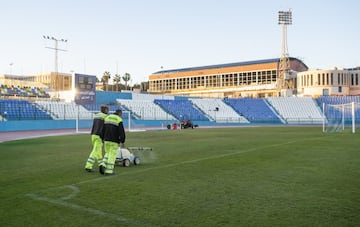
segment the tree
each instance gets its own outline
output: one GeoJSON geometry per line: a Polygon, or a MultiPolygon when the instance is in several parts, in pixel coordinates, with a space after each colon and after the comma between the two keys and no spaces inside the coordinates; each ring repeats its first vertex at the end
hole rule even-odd
{"type": "Polygon", "coordinates": [[[113,80],[113,81],[116,85],[116,91],[119,91],[119,85],[121,81],[121,76],[119,74],[115,74],[113,80]]]}
{"type": "Polygon", "coordinates": [[[128,81],[132,80],[131,79],[131,75],[129,73],[125,73],[122,78],[125,83],[125,87],[128,91],[128,81]]]}
{"type": "Polygon", "coordinates": [[[106,91],[107,91],[107,86],[109,82],[110,76],[111,76],[110,72],[106,71],[103,73],[102,79],[101,77],[101,81],[103,84],[103,90],[106,91]]]}

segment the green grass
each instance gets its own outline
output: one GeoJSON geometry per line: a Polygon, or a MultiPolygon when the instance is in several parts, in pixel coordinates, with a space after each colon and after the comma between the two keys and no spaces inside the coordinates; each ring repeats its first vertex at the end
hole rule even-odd
{"type": "Polygon", "coordinates": [[[348,133],[323,134],[320,127],[244,127],[242,128],[230,128],[136,132],[127,133],[127,146],[151,146],[154,151],[142,153],[142,163],[138,166],[123,167],[117,166],[115,176],[105,177],[96,172],[88,173],[84,171],[84,165],[91,148],[90,135],[76,135],[30,139],[0,143],[1,170],[0,175],[1,194],[0,213],[0,226],[255,226],[360,226],[360,135],[348,133]]]}

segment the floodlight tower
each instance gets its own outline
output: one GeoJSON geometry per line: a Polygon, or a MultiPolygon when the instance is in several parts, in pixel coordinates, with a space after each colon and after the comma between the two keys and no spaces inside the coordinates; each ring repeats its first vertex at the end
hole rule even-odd
{"type": "MultiPolygon", "coordinates": [[[[65,39],[59,39],[52,36],[47,36],[43,35],[44,40],[45,39],[52,40],[54,41],[54,47],[47,47],[45,48],[53,49],[55,52],[55,61],[54,65],[55,81],[55,88],[57,91],[60,87],[58,75],[58,51],[66,51],[66,50],[58,48],[58,43],[61,42],[67,43],[67,40],[65,39]]],[[[54,89],[53,78],[52,80],[52,76],[50,73],[50,89],[52,90],[54,89]]]]}
{"type": "Polygon", "coordinates": [[[290,77],[290,61],[288,52],[287,39],[287,26],[292,24],[292,14],[291,10],[287,11],[279,11],[278,14],[278,24],[282,26],[282,52],[279,65],[279,73],[277,83],[277,88],[280,95],[282,89],[289,89],[291,88],[287,82],[287,79],[291,78],[290,77]]]}

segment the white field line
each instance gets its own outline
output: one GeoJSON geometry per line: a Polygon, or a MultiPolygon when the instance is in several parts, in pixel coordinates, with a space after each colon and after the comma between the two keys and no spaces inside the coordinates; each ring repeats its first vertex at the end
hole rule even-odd
{"type": "Polygon", "coordinates": [[[82,206],[72,203],[65,201],[76,196],[80,191],[80,190],[77,186],[71,185],[66,185],[62,187],[58,187],[59,189],[64,188],[68,188],[72,190],[72,192],[68,195],[58,199],[55,199],[44,196],[42,196],[36,193],[30,193],[26,195],[34,200],[47,202],[48,203],[73,209],[99,216],[102,216],[107,219],[108,218],[124,224],[134,225],[139,226],[155,226],[149,223],[142,222],[139,220],[131,220],[119,215],[107,212],[92,208],[82,206]]]}
{"type": "MultiPolygon", "coordinates": [[[[240,154],[268,148],[273,147],[278,147],[302,141],[298,140],[296,141],[290,141],[282,143],[253,148],[242,150],[238,150],[234,152],[228,153],[224,153],[217,155],[196,159],[166,165],[154,167],[143,169],[139,169],[131,172],[121,173],[113,176],[105,177],[101,177],[93,179],[83,181],[70,185],[65,185],[57,188],[69,188],[73,191],[70,195],[63,197],[59,199],[54,199],[43,196],[38,195],[35,193],[30,193],[26,195],[33,199],[37,200],[78,210],[92,214],[100,216],[104,216],[111,219],[124,223],[125,222],[129,224],[136,224],[140,226],[154,226],[149,223],[144,223],[138,220],[131,220],[126,218],[119,215],[114,214],[91,208],[81,206],[71,203],[64,201],[76,196],[80,192],[79,188],[74,185],[79,185],[98,181],[105,180],[110,180],[116,177],[125,175],[136,174],[150,171],[154,170],[170,168],[182,165],[191,163],[195,163],[208,160],[221,158],[240,154]]],[[[307,139],[305,140],[311,140],[320,138],[324,138],[324,136],[320,137],[307,139]]],[[[227,151],[233,151],[231,150],[224,150],[227,151]]]]}
{"type": "Polygon", "coordinates": [[[61,199],[55,199],[49,198],[45,196],[40,196],[33,193],[31,193],[26,195],[35,200],[42,201],[52,204],[63,206],[69,208],[96,215],[101,216],[115,220],[124,223],[124,222],[132,224],[134,222],[130,222],[125,218],[118,215],[113,214],[99,210],[91,208],[80,206],[73,203],[70,203],[61,199]]]}

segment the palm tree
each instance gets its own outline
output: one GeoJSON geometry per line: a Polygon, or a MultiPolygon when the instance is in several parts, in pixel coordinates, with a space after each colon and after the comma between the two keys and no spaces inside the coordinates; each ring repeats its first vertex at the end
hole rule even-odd
{"type": "Polygon", "coordinates": [[[127,90],[128,86],[128,81],[132,80],[131,79],[131,75],[129,73],[125,73],[123,77],[122,78],[125,83],[125,87],[127,90]]]}
{"type": "Polygon", "coordinates": [[[116,85],[116,91],[119,91],[119,86],[118,85],[120,84],[121,80],[121,76],[119,74],[115,74],[113,80],[113,81],[116,85]]]}
{"type": "Polygon", "coordinates": [[[111,76],[110,72],[106,71],[103,73],[102,79],[101,77],[101,81],[103,84],[103,90],[107,91],[107,86],[109,82],[110,76],[111,76]]]}

